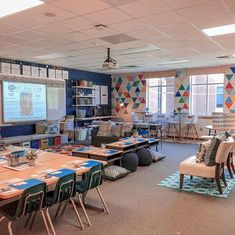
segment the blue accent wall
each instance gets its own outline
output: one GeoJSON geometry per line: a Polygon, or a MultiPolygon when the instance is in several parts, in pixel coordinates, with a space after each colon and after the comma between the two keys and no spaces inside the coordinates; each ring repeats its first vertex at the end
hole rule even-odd
{"type": "MultiPolygon", "coordinates": [[[[79,70],[63,68],[64,70],[68,70],[69,72],[69,80],[66,81],[66,114],[69,115],[75,115],[75,108],[71,106],[74,102],[72,98],[72,95],[74,91],[75,90],[71,88],[72,84],[72,81],[81,80],[86,80],[91,81],[95,84],[108,86],[109,96],[109,103],[108,105],[104,105],[103,107],[108,109],[109,110],[109,114],[111,114],[111,84],[112,80],[111,79],[111,75],[102,74],[98,73],[90,72],[79,70]]],[[[35,124],[20,124],[18,125],[10,126],[6,126],[0,127],[0,135],[2,135],[2,137],[9,137],[21,135],[27,135],[34,134],[35,132],[35,124]]],[[[14,61],[14,63],[16,63],[24,65],[30,65],[37,66],[46,67],[46,65],[32,63],[28,62],[18,61],[14,61]]],[[[89,116],[89,108],[87,108],[87,113],[89,116]]],[[[49,68],[55,67],[49,65],[49,68]]],[[[79,124],[82,125],[82,123],[79,124]]]]}

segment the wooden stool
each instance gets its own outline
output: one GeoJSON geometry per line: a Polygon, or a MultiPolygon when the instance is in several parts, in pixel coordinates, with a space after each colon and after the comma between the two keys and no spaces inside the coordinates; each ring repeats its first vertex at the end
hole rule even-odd
{"type": "Polygon", "coordinates": [[[191,128],[191,132],[193,136],[194,141],[195,140],[195,136],[196,134],[198,140],[199,138],[199,137],[196,127],[196,125],[191,123],[187,123],[187,139],[189,136],[190,130],[191,128]]]}
{"type": "Polygon", "coordinates": [[[168,131],[167,135],[169,136],[169,135],[171,128],[173,128],[173,132],[174,140],[175,142],[175,133],[178,137],[179,135],[179,134],[176,124],[178,123],[173,122],[169,122],[168,125],[168,131]]]}

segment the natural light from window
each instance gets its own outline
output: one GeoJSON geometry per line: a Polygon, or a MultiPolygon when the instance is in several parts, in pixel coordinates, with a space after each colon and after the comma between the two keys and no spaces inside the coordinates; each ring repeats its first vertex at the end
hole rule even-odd
{"type": "Polygon", "coordinates": [[[197,114],[200,115],[206,115],[204,116],[211,115],[213,111],[214,112],[223,112],[223,96],[224,78],[224,74],[210,74],[206,75],[198,75],[190,76],[190,90],[191,88],[190,97],[190,114],[193,115],[197,114]]]}
{"type": "Polygon", "coordinates": [[[156,113],[169,113],[174,111],[174,78],[172,77],[168,77],[166,78],[153,78],[147,79],[147,107],[149,110],[149,112],[156,113]]]}

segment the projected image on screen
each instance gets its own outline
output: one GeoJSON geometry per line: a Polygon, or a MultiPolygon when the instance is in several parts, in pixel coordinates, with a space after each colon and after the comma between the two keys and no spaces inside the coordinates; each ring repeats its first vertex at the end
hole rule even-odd
{"type": "Polygon", "coordinates": [[[20,122],[38,120],[45,120],[47,116],[46,97],[46,85],[42,84],[21,83],[4,81],[3,84],[3,116],[4,122],[20,122]]]}

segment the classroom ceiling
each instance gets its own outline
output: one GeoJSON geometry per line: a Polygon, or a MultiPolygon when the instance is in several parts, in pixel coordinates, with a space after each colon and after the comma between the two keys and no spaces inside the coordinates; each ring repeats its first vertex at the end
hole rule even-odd
{"type": "Polygon", "coordinates": [[[201,30],[206,28],[231,24],[235,24],[235,0],[230,0],[44,0],[45,4],[7,17],[0,18],[0,57],[10,58],[77,69],[106,73],[117,73],[157,71],[173,69],[199,67],[221,65],[235,63],[235,58],[231,55],[235,54],[235,33],[211,37],[206,36],[201,30]],[[111,47],[111,57],[118,62],[119,68],[107,71],[102,68],[102,64],[106,57],[106,47],[111,47]],[[94,27],[98,25],[105,25],[100,27],[94,27]]]}

